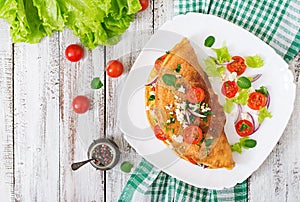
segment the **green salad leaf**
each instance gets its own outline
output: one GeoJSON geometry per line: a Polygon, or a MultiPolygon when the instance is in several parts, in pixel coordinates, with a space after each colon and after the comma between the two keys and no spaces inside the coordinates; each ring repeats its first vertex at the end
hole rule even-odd
{"type": "Polygon", "coordinates": [[[232,145],[230,145],[232,152],[235,152],[242,153],[242,148],[246,149],[253,148],[257,145],[257,141],[253,139],[251,139],[248,137],[242,137],[244,138],[240,138],[239,142],[237,142],[232,145]]]}
{"type": "Polygon", "coordinates": [[[228,51],[228,49],[224,44],[224,46],[218,49],[212,48],[213,51],[215,51],[217,55],[217,59],[218,63],[223,64],[225,62],[229,62],[231,60],[231,56],[228,51]]]}
{"type": "Polygon", "coordinates": [[[256,92],[260,92],[261,93],[265,96],[267,97],[268,95],[268,91],[266,87],[265,86],[261,86],[260,88],[255,90],[256,92]]]}
{"type": "Polygon", "coordinates": [[[246,105],[248,101],[249,95],[248,90],[246,89],[242,89],[237,93],[239,93],[238,96],[237,96],[233,98],[232,97],[232,101],[236,103],[237,104],[246,105]]]}
{"type": "Polygon", "coordinates": [[[246,56],[245,59],[246,65],[249,67],[255,68],[259,68],[263,66],[264,66],[264,62],[262,58],[258,55],[253,55],[255,56],[246,56]]]}
{"type": "Polygon", "coordinates": [[[66,1],[60,0],[22,0],[18,1],[12,0],[0,0],[0,18],[4,18],[11,26],[11,34],[13,42],[19,42],[38,43],[43,37],[52,35],[53,32],[57,31],[61,31],[66,27],[73,31],[74,35],[78,36],[83,44],[90,49],[92,49],[99,45],[112,45],[118,42],[121,34],[124,33],[134,19],[134,14],[136,13],[142,8],[140,4],[139,0],[109,0],[105,1],[101,0],[70,0],[66,1]]]}
{"type": "Polygon", "coordinates": [[[268,111],[266,107],[261,107],[263,108],[260,108],[258,115],[258,122],[261,123],[266,119],[264,118],[272,118],[272,116],[270,112],[268,111]]]}
{"type": "Polygon", "coordinates": [[[206,67],[206,72],[208,76],[213,77],[219,77],[221,76],[220,72],[219,72],[214,59],[210,57],[208,57],[208,58],[204,60],[206,67]]]}
{"type": "Polygon", "coordinates": [[[233,111],[234,105],[234,104],[232,100],[227,98],[226,99],[224,106],[224,111],[229,114],[230,112],[231,114],[232,109],[233,111]]]}

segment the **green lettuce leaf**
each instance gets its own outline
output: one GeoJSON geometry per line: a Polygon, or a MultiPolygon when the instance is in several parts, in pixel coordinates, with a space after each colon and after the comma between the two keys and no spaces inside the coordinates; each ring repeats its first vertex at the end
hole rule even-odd
{"type": "Polygon", "coordinates": [[[232,100],[227,98],[226,97],[226,101],[224,105],[224,111],[229,114],[230,112],[231,114],[232,109],[233,111],[234,105],[234,104],[232,100]]]}
{"type": "Polygon", "coordinates": [[[232,101],[238,104],[245,105],[247,104],[249,96],[248,90],[247,89],[243,89],[238,92],[239,93],[238,96],[237,96],[233,98],[232,97],[232,101]]]}
{"type": "Polygon", "coordinates": [[[66,27],[73,31],[74,35],[78,36],[83,44],[90,49],[92,49],[99,45],[112,45],[118,42],[121,36],[126,30],[134,19],[134,14],[136,13],[142,8],[138,0],[61,0],[0,0],[0,18],[4,18],[11,26],[11,34],[13,42],[20,42],[37,43],[45,36],[50,36],[55,31],[61,31],[66,27]]]}
{"type": "Polygon", "coordinates": [[[266,119],[264,118],[272,118],[272,116],[270,112],[268,111],[266,107],[262,107],[264,108],[260,108],[258,115],[258,122],[261,123],[266,119]]]}
{"type": "Polygon", "coordinates": [[[258,55],[253,55],[255,56],[246,56],[245,59],[246,64],[248,67],[257,68],[264,66],[264,62],[262,58],[258,55]]]}
{"type": "Polygon", "coordinates": [[[214,59],[210,57],[208,57],[208,58],[204,60],[206,67],[206,72],[208,76],[213,77],[219,77],[221,76],[220,72],[219,72],[214,59]]]}
{"type": "Polygon", "coordinates": [[[224,44],[224,46],[218,49],[212,48],[213,51],[215,51],[217,55],[217,59],[218,63],[223,64],[225,62],[229,62],[231,60],[231,56],[228,51],[228,49],[224,44]]]}

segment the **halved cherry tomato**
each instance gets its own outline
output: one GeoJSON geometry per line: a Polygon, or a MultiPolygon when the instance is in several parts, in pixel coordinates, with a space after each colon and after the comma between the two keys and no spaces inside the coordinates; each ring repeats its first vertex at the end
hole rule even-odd
{"type": "Polygon", "coordinates": [[[72,102],[72,105],[73,111],[79,114],[85,113],[85,112],[89,110],[90,106],[90,102],[88,98],[85,96],[80,95],[76,97],[75,97],[72,102]]]}
{"type": "Polygon", "coordinates": [[[154,66],[157,72],[159,72],[160,69],[167,55],[168,54],[165,54],[160,57],[156,59],[155,64],[154,66]]]}
{"type": "Polygon", "coordinates": [[[250,94],[248,100],[248,105],[251,109],[255,110],[259,110],[260,108],[265,106],[266,104],[267,99],[266,96],[259,92],[254,92],[250,94]]]}
{"type": "Polygon", "coordinates": [[[235,126],[236,131],[241,137],[245,137],[250,135],[252,134],[254,130],[253,125],[250,121],[246,120],[241,120],[237,122],[235,126]]]}
{"type": "Polygon", "coordinates": [[[196,144],[200,143],[200,142],[203,137],[202,131],[200,127],[192,125],[184,129],[183,134],[183,141],[190,144],[196,144]]]}
{"type": "Polygon", "coordinates": [[[193,158],[189,157],[187,157],[188,161],[192,163],[193,164],[197,165],[197,163],[193,158]]]}
{"type": "Polygon", "coordinates": [[[76,44],[72,44],[68,46],[65,51],[65,55],[68,60],[72,62],[76,62],[80,60],[83,56],[84,55],[84,51],[82,47],[80,45],[76,44]]]}
{"type": "Polygon", "coordinates": [[[154,128],[154,132],[157,139],[162,140],[162,141],[167,140],[167,138],[163,131],[162,130],[159,125],[156,125],[154,128]]]}
{"type": "Polygon", "coordinates": [[[108,62],[106,67],[106,71],[107,75],[114,78],[118,77],[123,73],[124,69],[123,65],[120,61],[116,60],[112,60],[108,62]]]}
{"type": "Polygon", "coordinates": [[[221,90],[224,95],[229,98],[231,98],[235,96],[238,91],[238,87],[235,81],[225,81],[222,86],[222,89],[221,90]]]}
{"type": "Polygon", "coordinates": [[[227,69],[231,72],[236,72],[238,76],[239,75],[240,75],[244,73],[246,69],[246,66],[243,58],[239,56],[233,56],[232,58],[234,61],[228,64],[227,65],[227,69]]]}
{"type": "Polygon", "coordinates": [[[148,7],[149,1],[150,0],[139,0],[142,7],[142,8],[139,12],[143,11],[144,10],[148,7]]]}
{"type": "Polygon", "coordinates": [[[193,87],[188,90],[186,96],[187,94],[187,98],[189,102],[195,104],[200,102],[204,100],[205,96],[205,93],[203,89],[199,87],[193,87]]]}

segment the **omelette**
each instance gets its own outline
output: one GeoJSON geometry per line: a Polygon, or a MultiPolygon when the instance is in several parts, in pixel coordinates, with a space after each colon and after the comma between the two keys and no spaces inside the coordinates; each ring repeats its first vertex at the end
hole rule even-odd
{"type": "Polygon", "coordinates": [[[218,101],[218,97],[214,92],[206,74],[199,64],[195,51],[187,38],[183,38],[181,42],[176,45],[164,55],[156,60],[154,67],[149,76],[149,82],[146,86],[145,90],[146,110],[147,117],[156,137],[168,145],[171,145],[172,149],[182,158],[196,165],[207,167],[212,169],[221,168],[232,169],[235,165],[232,155],[231,149],[225,134],[224,129],[226,118],[222,107],[218,101]]]}

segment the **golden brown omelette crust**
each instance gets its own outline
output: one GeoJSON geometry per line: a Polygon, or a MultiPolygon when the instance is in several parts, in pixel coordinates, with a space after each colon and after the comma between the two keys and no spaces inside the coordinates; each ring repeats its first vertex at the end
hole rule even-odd
{"type": "MultiPolygon", "coordinates": [[[[152,107],[155,108],[155,113],[158,114],[158,123],[166,135],[169,141],[174,147],[176,152],[185,159],[190,158],[200,164],[206,165],[210,168],[223,168],[232,169],[235,164],[232,157],[231,149],[223,129],[225,121],[225,115],[222,107],[218,102],[217,95],[214,93],[206,75],[200,66],[194,51],[188,40],[185,37],[181,42],[174,47],[166,58],[163,64],[163,69],[158,74],[157,84],[155,90],[156,97],[155,102],[151,103],[152,107]],[[175,117],[175,122],[168,125],[168,130],[166,130],[163,124],[168,118],[168,113],[176,109],[174,94],[181,100],[186,100],[186,95],[187,94],[172,90],[169,86],[164,85],[161,78],[163,74],[174,71],[179,63],[181,66],[180,74],[183,78],[176,81],[186,88],[186,90],[192,87],[201,87],[205,92],[206,96],[204,102],[210,106],[214,106],[214,112],[218,116],[208,116],[207,122],[201,121],[203,120],[197,117],[193,124],[201,127],[203,132],[207,138],[214,138],[213,144],[208,152],[203,142],[200,147],[196,145],[183,142],[179,143],[173,140],[172,136],[175,134],[182,134],[183,128],[177,119],[175,117]],[[219,127],[220,134],[216,135],[208,131],[210,124],[214,127],[219,127]],[[168,109],[165,108],[166,105],[173,106],[168,109]]],[[[148,118],[152,127],[156,124],[148,111],[147,112],[148,118]]],[[[145,91],[146,100],[149,96],[150,87],[146,87],[146,93],[145,91]]],[[[147,107],[151,102],[146,101],[147,107]]]]}

